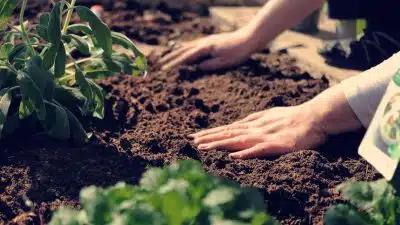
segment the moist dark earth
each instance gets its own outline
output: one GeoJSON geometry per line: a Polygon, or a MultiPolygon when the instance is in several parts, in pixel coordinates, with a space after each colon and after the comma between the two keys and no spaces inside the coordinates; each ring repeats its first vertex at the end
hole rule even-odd
{"type": "MultiPolygon", "coordinates": [[[[104,6],[105,10],[101,17],[106,24],[115,32],[120,32],[137,41],[151,45],[167,45],[171,44],[175,41],[192,40],[202,36],[208,35],[216,32],[217,30],[208,17],[202,16],[207,14],[207,11],[200,14],[198,10],[192,12],[185,10],[172,8],[162,3],[155,7],[143,6],[131,0],[119,0],[112,1],[104,6]]],[[[43,13],[51,10],[46,3],[43,8],[37,1],[28,1],[28,9],[25,14],[25,18],[28,20],[30,25],[39,24],[39,16],[43,13]]],[[[18,25],[19,17],[19,11],[17,8],[10,24],[18,25]]],[[[99,2],[94,0],[90,1],[85,0],[84,3],[78,5],[85,5],[89,7],[99,2]]],[[[79,18],[75,13],[72,19],[71,23],[80,22],[79,18]]]]}
{"type": "Polygon", "coordinates": [[[87,130],[93,134],[88,145],[81,147],[75,147],[67,143],[34,137],[16,136],[0,143],[0,224],[41,224],[49,221],[54,210],[61,205],[66,205],[79,208],[78,198],[80,189],[89,185],[110,186],[121,180],[135,185],[145,170],[154,166],[158,167],[183,159],[192,159],[201,161],[207,171],[213,174],[231,179],[243,185],[258,188],[263,195],[268,207],[267,211],[285,224],[322,224],[324,211],[332,205],[341,201],[339,194],[333,189],[336,185],[348,180],[376,180],[379,176],[376,171],[357,155],[357,147],[364,134],[363,130],[330,138],[326,144],[315,149],[298,151],[278,157],[248,160],[230,160],[226,151],[199,152],[187,135],[199,130],[231,123],[254,112],[278,106],[291,106],[300,104],[314,97],[329,86],[329,82],[323,78],[316,78],[293,59],[285,53],[271,53],[266,52],[257,54],[239,67],[227,70],[208,73],[197,70],[195,66],[182,66],[170,71],[158,71],[153,62],[158,57],[150,58],[150,73],[145,77],[136,77],[121,75],[97,82],[109,93],[106,103],[106,118],[102,120],[82,119],[87,130]],[[35,205],[33,211],[24,204],[26,195],[35,205]]]}

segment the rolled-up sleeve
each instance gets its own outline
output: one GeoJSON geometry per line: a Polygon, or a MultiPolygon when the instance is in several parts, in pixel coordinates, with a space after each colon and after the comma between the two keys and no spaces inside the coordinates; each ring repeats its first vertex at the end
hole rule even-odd
{"type": "Polygon", "coordinates": [[[400,53],[396,53],[395,55],[378,65],[354,77],[345,80],[339,84],[343,90],[348,101],[351,107],[358,118],[365,127],[368,127],[392,77],[400,69],[400,53]]]}

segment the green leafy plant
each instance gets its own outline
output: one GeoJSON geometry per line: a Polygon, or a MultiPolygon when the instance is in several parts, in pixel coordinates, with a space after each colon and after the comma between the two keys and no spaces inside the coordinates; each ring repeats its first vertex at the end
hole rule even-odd
{"type": "Polygon", "coordinates": [[[23,130],[44,134],[57,139],[64,140],[71,139],[78,143],[83,143],[87,137],[80,122],[74,114],[96,117],[102,119],[104,115],[104,103],[105,93],[91,78],[101,78],[119,73],[132,74],[142,74],[148,69],[145,57],[126,36],[111,31],[89,8],[81,6],[75,6],[75,0],[68,2],[64,0],[54,2],[51,12],[40,14],[40,24],[30,26],[28,21],[24,21],[24,13],[28,0],[23,0],[21,8],[19,26],[6,26],[8,18],[12,13],[17,4],[17,0],[0,0],[0,27],[3,31],[2,44],[0,48],[0,138],[15,132],[21,126],[26,125],[23,130]],[[133,53],[135,59],[127,55],[113,50],[113,44],[119,45],[133,53]],[[69,25],[73,11],[76,11],[83,23],[69,25]],[[79,57],[73,57],[74,53],[79,57]]]}
{"type": "Polygon", "coordinates": [[[49,225],[77,225],[90,224],[103,225],[107,224],[164,225],[271,225],[279,224],[278,222],[265,213],[265,207],[262,196],[255,190],[248,188],[241,188],[238,184],[206,174],[199,163],[195,161],[182,161],[162,169],[156,168],[148,170],[143,176],[138,186],[132,186],[124,183],[120,183],[113,187],[105,189],[92,186],[83,189],[80,194],[80,201],[83,209],[79,211],[67,208],[61,208],[56,211],[49,225]]]}
{"type": "Polygon", "coordinates": [[[400,225],[400,198],[394,188],[385,180],[380,180],[375,182],[351,182],[340,185],[337,189],[341,194],[344,200],[348,201],[348,204],[342,204],[335,206],[328,210],[325,216],[325,223],[328,225],[400,225]]]}

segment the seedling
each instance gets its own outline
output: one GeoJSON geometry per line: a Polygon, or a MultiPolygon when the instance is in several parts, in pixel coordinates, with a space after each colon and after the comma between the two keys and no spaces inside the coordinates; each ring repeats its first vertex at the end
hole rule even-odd
{"type": "Polygon", "coordinates": [[[16,132],[18,128],[49,136],[61,140],[72,140],[80,144],[84,143],[86,138],[85,131],[76,116],[91,116],[102,119],[104,115],[104,104],[105,92],[90,78],[102,78],[120,73],[137,75],[145,73],[147,66],[145,57],[135,46],[130,39],[122,34],[113,32],[87,7],[75,6],[75,0],[68,2],[64,0],[55,2],[50,13],[43,13],[40,17],[40,24],[32,25],[28,21],[24,21],[24,13],[28,0],[23,0],[19,19],[20,25],[12,27],[7,25],[8,18],[16,7],[18,0],[0,0],[0,27],[3,31],[2,44],[0,48],[0,138],[16,132]],[[128,55],[113,51],[113,43],[131,51],[135,57],[134,60],[128,55]],[[74,10],[78,15],[83,23],[69,25],[74,10]]]}
{"type": "Polygon", "coordinates": [[[75,210],[67,208],[57,209],[49,225],[62,225],[73,224],[77,225],[112,224],[129,225],[127,224],[146,225],[244,225],[278,225],[277,221],[265,213],[263,198],[257,191],[249,188],[241,188],[238,184],[209,175],[203,171],[201,164],[195,161],[184,161],[170,165],[163,169],[157,168],[148,170],[140,181],[140,185],[136,186],[120,183],[113,187],[105,189],[93,186],[85,188],[80,192],[80,202],[83,210],[75,210]]]}
{"type": "Polygon", "coordinates": [[[380,180],[375,182],[351,182],[343,184],[338,187],[338,191],[340,191],[342,196],[349,203],[335,206],[326,212],[325,223],[327,225],[400,225],[400,198],[394,188],[385,180],[380,180]]]}

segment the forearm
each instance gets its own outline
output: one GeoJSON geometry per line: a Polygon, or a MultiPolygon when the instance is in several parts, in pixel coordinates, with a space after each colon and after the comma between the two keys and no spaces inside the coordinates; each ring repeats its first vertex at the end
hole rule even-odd
{"type": "Polygon", "coordinates": [[[316,113],[318,119],[328,134],[336,134],[354,130],[363,126],[368,127],[382,98],[389,83],[395,72],[399,69],[400,53],[398,53],[387,60],[375,67],[363,72],[357,76],[350,78],[335,86],[327,90],[304,105],[316,113]]]}
{"type": "Polygon", "coordinates": [[[328,89],[310,101],[304,104],[304,108],[305,107],[314,112],[316,117],[316,121],[321,128],[329,135],[333,135],[337,134],[356,130],[362,127],[362,125],[348,102],[343,90],[341,86],[337,85],[328,89]]]}
{"type": "Polygon", "coordinates": [[[251,40],[250,43],[254,49],[264,48],[267,43],[268,43],[285,30],[294,26],[304,18],[323,4],[324,0],[269,0],[260,11],[252,20],[249,24],[242,28],[240,31],[249,35],[251,40]]]}

